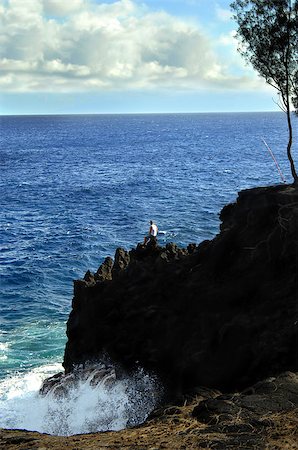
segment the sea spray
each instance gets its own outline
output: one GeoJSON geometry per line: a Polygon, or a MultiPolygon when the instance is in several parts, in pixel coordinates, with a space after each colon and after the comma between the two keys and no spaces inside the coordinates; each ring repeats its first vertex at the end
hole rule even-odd
{"type": "Polygon", "coordinates": [[[89,370],[86,376],[86,371],[77,370],[73,378],[63,378],[43,394],[39,391],[44,378],[52,375],[63,368],[59,364],[50,366],[44,366],[22,375],[17,374],[0,382],[0,427],[5,428],[32,430],[50,434],[63,436],[109,430],[118,430],[144,422],[152,410],[157,406],[162,390],[156,377],[148,375],[141,369],[136,370],[132,375],[122,374],[118,377],[117,373],[113,367],[109,367],[107,373],[99,376],[102,366],[89,370]]]}

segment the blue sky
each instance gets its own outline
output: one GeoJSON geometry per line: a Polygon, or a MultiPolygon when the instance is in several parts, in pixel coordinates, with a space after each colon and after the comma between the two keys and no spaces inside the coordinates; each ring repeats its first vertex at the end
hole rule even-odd
{"type": "Polygon", "coordinates": [[[235,34],[236,25],[230,16],[229,1],[221,0],[101,0],[0,0],[1,45],[0,50],[0,114],[110,113],[260,111],[276,110],[277,106],[272,99],[276,95],[238,55],[235,34]]]}

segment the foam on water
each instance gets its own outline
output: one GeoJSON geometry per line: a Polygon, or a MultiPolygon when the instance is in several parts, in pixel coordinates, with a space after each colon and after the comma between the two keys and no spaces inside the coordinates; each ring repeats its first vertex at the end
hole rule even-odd
{"type": "Polygon", "coordinates": [[[0,343],[0,361],[4,361],[7,360],[8,356],[7,355],[7,351],[9,347],[9,344],[7,343],[0,343]]]}
{"type": "Polygon", "coordinates": [[[37,368],[25,374],[16,374],[0,382],[0,427],[11,429],[23,429],[56,435],[69,435],[102,431],[123,429],[130,425],[136,425],[142,423],[157,404],[161,390],[156,378],[147,374],[141,369],[129,376],[122,377],[111,384],[100,383],[93,387],[88,379],[79,379],[75,387],[67,390],[67,394],[58,396],[51,392],[44,396],[40,395],[39,390],[44,379],[63,369],[58,363],[37,368]]]}

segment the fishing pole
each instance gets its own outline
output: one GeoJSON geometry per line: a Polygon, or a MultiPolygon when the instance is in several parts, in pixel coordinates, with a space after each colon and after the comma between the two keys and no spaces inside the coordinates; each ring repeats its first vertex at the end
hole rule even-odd
{"type": "Polygon", "coordinates": [[[280,175],[283,182],[286,183],[286,180],[281,170],[273,153],[271,149],[267,143],[266,142],[264,138],[263,137],[261,138],[263,142],[268,150],[272,158],[275,163],[280,175]]]}

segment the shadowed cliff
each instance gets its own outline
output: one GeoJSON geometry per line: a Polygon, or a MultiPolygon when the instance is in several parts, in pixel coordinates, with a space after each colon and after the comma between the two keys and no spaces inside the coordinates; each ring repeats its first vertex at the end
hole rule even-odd
{"type": "Polygon", "coordinates": [[[289,185],[266,188],[258,188],[240,192],[236,203],[228,205],[221,211],[220,218],[222,222],[220,232],[213,240],[203,242],[199,245],[191,244],[185,249],[178,248],[175,244],[167,244],[165,248],[154,245],[145,248],[140,245],[128,252],[117,248],[114,261],[108,257],[95,274],[87,272],[83,280],[75,281],[73,303],[67,326],[68,341],[65,349],[64,364],[67,373],[76,365],[100,359],[104,352],[128,370],[138,364],[158,374],[169,389],[170,394],[194,392],[202,385],[226,390],[245,387],[265,377],[277,374],[285,370],[297,370],[297,332],[298,292],[297,281],[298,259],[298,190],[289,185]]]}

